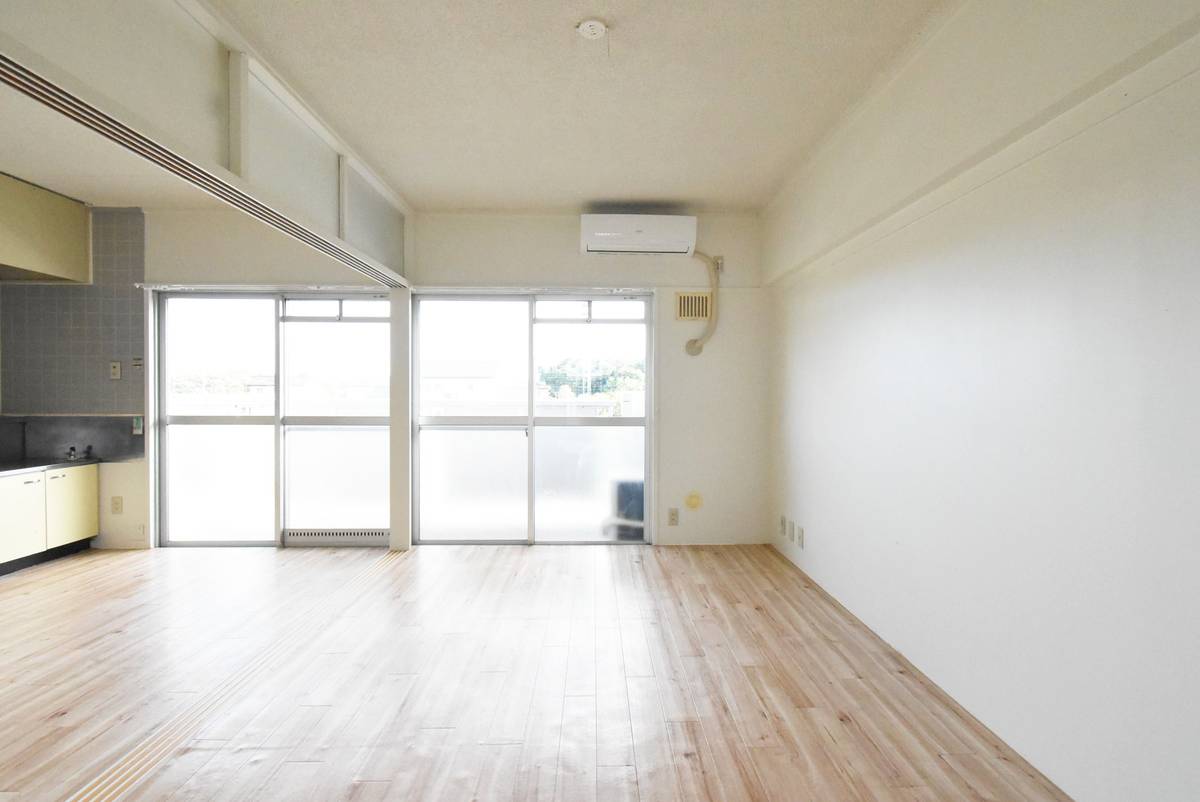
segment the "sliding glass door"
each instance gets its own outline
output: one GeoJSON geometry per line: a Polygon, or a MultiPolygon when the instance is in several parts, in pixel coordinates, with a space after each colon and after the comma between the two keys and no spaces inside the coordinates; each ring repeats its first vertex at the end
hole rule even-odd
{"type": "Polygon", "coordinates": [[[416,491],[416,529],[419,542],[646,542],[647,498],[648,300],[643,296],[579,298],[520,296],[469,297],[429,295],[417,299],[416,491]]]}
{"type": "Polygon", "coordinates": [[[162,442],[164,492],[162,496],[163,534],[173,543],[274,544],[278,530],[276,465],[278,400],[277,383],[277,299],[268,297],[171,297],[166,300],[162,322],[161,400],[164,426],[162,442]]]}
{"type": "Polygon", "coordinates": [[[161,337],[162,481],[162,543],[206,545],[270,544],[337,531],[385,537],[389,522],[388,488],[389,301],[370,297],[323,297],[167,295],[160,300],[161,337]]]}

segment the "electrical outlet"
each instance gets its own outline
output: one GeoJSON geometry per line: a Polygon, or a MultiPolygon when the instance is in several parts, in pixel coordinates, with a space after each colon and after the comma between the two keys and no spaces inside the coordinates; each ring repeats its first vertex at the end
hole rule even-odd
{"type": "Polygon", "coordinates": [[[781,539],[786,537],[786,531],[787,521],[786,516],[780,516],[779,527],[779,535],[781,539]]]}
{"type": "Polygon", "coordinates": [[[122,363],[119,361],[112,361],[110,364],[110,380],[120,380],[122,373],[122,363]]]}
{"type": "Polygon", "coordinates": [[[668,526],[679,526],[679,508],[668,508],[668,526]]]}
{"type": "Polygon", "coordinates": [[[112,514],[123,514],[123,496],[112,496],[110,505],[112,514]]]}

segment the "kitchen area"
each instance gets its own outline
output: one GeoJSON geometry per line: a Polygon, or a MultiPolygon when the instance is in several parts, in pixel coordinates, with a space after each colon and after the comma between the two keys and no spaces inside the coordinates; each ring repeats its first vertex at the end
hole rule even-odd
{"type": "MultiPolygon", "coordinates": [[[[193,108],[173,94],[164,117],[158,104],[127,109],[65,73],[35,78],[24,66],[0,63],[0,280],[0,576],[81,549],[145,549],[173,545],[317,545],[334,536],[361,545],[385,545],[389,536],[389,289],[403,280],[388,266],[404,263],[404,206],[280,86],[215,40],[204,52],[206,92],[193,108]],[[229,400],[246,388],[276,401],[250,411],[229,400]],[[172,139],[138,111],[164,123],[192,114],[172,139]],[[339,311],[296,317],[295,311],[314,299],[339,311]],[[343,398],[349,385],[361,388],[360,408],[343,398]],[[253,325],[225,310],[254,308],[253,325]]],[[[59,44],[30,29],[24,33],[58,53],[59,44]]],[[[195,21],[185,14],[173,21],[192,31],[195,21]]]]}
{"type": "Polygon", "coordinates": [[[97,539],[108,534],[111,546],[137,546],[145,531],[145,318],[142,282],[144,274],[144,225],[140,208],[96,208],[14,176],[0,175],[0,575],[88,547],[97,539]]]}

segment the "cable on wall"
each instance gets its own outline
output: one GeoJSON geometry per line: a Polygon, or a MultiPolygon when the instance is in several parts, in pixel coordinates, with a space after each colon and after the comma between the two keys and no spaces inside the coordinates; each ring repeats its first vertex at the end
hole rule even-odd
{"type": "Polygon", "coordinates": [[[693,250],[693,256],[704,262],[707,267],[711,297],[708,320],[702,333],[699,337],[687,341],[685,348],[686,353],[693,356],[697,356],[701,354],[706,343],[711,339],[717,327],[718,315],[718,301],[719,275],[723,268],[723,256],[712,257],[698,250],[693,250]]]}

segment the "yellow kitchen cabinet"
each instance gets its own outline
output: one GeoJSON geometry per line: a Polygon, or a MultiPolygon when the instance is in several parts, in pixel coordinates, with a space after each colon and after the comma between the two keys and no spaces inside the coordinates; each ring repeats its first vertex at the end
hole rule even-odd
{"type": "Polygon", "coordinates": [[[46,549],[53,548],[98,535],[99,520],[98,466],[94,465],[49,469],[45,473],[45,493],[46,549]]]}
{"type": "Polygon", "coordinates": [[[45,473],[37,472],[0,477],[0,563],[37,553],[46,550],[45,473]]]}
{"type": "Polygon", "coordinates": [[[89,211],[85,204],[0,173],[0,281],[60,281],[86,283],[91,280],[90,230],[89,211]]]}

